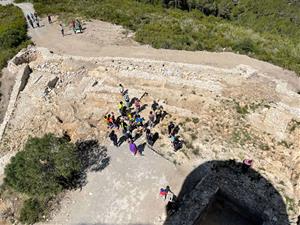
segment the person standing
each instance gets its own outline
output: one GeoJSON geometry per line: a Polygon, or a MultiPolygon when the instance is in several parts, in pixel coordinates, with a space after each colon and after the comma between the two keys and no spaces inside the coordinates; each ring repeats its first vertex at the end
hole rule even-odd
{"type": "Polygon", "coordinates": [[[32,14],[34,13],[30,13],[30,15],[32,19],[33,23],[36,19],[34,15],[32,14]]]}
{"type": "Polygon", "coordinates": [[[171,121],[168,126],[168,133],[170,136],[172,132],[175,127],[174,123],[171,121]]]}
{"type": "Polygon", "coordinates": [[[131,140],[128,141],[129,145],[129,147],[130,151],[134,154],[132,155],[136,155],[138,151],[138,149],[135,143],[131,140]]]}
{"type": "Polygon", "coordinates": [[[109,135],[110,140],[113,142],[114,146],[118,146],[118,139],[116,134],[114,130],[113,129],[109,135]]]}
{"type": "Polygon", "coordinates": [[[139,99],[136,99],[134,102],[135,109],[137,114],[140,112],[141,108],[141,104],[139,99]]]}
{"type": "Polygon", "coordinates": [[[48,19],[48,23],[51,24],[52,22],[51,16],[49,14],[47,17],[48,19]]]}
{"type": "Polygon", "coordinates": [[[36,18],[36,23],[37,27],[40,27],[39,20],[40,19],[36,18]]]}
{"type": "Polygon", "coordinates": [[[122,95],[123,95],[123,94],[125,90],[123,85],[121,84],[119,84],[119,90],[122,95]]]}
{"type": "Polygon", "coordinates": [[[154,140],[153,135],[149,129],[147,129],[146,132],[146,138],[148,145],[153,146],[154,142],[153,144],[154,140]]]}
{"type": "Polygon", "coordinates": [[[32,20],[29,14],[25,17],[27,17],[28,22],[33,29],[34,27],[34,25],[32,20]]]}
{"type": "Polygon", "coordinates": [[[76,34],[76,29],[75,20],[74,19],[71,21],[72,27],[74,34],[76,34]]]}
{"type": "Polygon", "coordinates": [[[148,117],[149,119],[149,124],[150,128],[154,127],[155,125],[155,119],[156,121],[155,115],[151,110],[148,117]]]}
{"type": "Polygon", "coordinates": [[[64,28],[62,24],[60,22],[60,27],[62,36],[64,37],[64,28]]]}
{"type": "Polygon", "coordinates": [[[130,99],[128,94],[127,91],[124,95],[124,98],[127,109],[128,108],[130,107],[130,99]]]}

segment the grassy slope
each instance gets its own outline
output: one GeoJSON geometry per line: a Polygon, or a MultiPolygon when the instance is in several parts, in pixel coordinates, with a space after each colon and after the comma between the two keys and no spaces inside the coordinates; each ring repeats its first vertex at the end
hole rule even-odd
{"type": "Polygon", "coordinates": [[[56,14],[60,14],[66,17],[83,16],[89,18],[100,19],[122,25],[136,32],[136,40],[142,43],[149,44],[156,48],[180,49],[189,50],[230,51],[238,52],[244,54],[266,61],[271,62],[275,64],[294,71],[300,75],[300,46],[299,42],[300,28],[300,7],[299,3],[288,4],[286,0],[265,0],[263,3],[259,0],[240,0],[239,4],[235,6],[231,0],[192,0],[188,1],[194,9],[189,12],[178,9],[165,9],[159,4],[147,4],[133,0],[32,0],[38,12],[42,14],[52,13],[56,14]],[[205,7],[209,8],[210,12],[205,14],[205,7]]]}
{"type": "Polygon", "coordinates": [[[27,27],[25,19],[21,10],[13,5],[3,6],[0,5],[0,71],[6,64],[7,60],[14,56],[20,49],[24,47],[29,43],[27,35],[27,27]]]}

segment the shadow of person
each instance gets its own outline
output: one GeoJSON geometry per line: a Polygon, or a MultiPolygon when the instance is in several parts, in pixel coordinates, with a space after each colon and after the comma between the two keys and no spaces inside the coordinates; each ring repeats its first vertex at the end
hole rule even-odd
{"type": "Polygon", "coordinates": [[[220,225],[290,225],[285,204],[281,196],[269,181],[256,171],[250,168],[246,173],[242,173],[242,163],[235,162],[233,159],[226,161],[209,161],[201,165],[192,171],[186,178],[178,195],[176,203],[176,210],[167,210],[167,215],[164,225],[207,225],[209,224],[220,225]]]}

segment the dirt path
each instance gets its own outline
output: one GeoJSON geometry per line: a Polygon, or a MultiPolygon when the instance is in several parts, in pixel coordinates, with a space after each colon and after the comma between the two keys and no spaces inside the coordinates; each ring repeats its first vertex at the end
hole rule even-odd
{"type": "Polygon", "coordinates": [[[231,68],[241,64],[248,65],[269,75],[276,78],[283,78],[290,81],[290,83],[297,84],[297,88],[300,89],[300,80],[296,78],[294,73],[268,63],[257,60],[244,55],[240,55],[228,52],[220,53],[201,51],[194,52],[174,50],[156,49],[146,45],[140,45],[131,39],[133,35],[121,27],[116,25],[100,21],[87,22],[85,25],[86,30],[81,34],[73,34],[69,27],[65,25],[65,31],[67,35],[64,37],[60,34],[59,21],[49,24],[43,19],[42,23],[44,26],[38,29],[30,29],[29,33],[35,43],[39,46],[45,47],[51,50],[55,53],[71,55],[95,57],[104,56],[135,58],[141,58],[195,64],[201,64],[215,66],[225,68],[231,68]]]}
{"type": "Polygon", "coordinates": [[[179,192],[181,184],[183,181],[184,177],[176,167],[146,147],[144,152],[144,156],[134,156],[130,154],[127,144],[125,142],[122,147],[118,148],[110,146],[107,154],[111,157],[110,164],[101,172],[89,173],[87,185],[81,190],[71,192],[62,200],[61,209],[51,222],[45,224],[57,225],[66,224],[64,225],[103,224],[142,224],[146,225],[155,224],[162,224],[165,217],[165,202],[159,198],[159,189],[164,186],[170,185],[174,192],[179,192]]]}

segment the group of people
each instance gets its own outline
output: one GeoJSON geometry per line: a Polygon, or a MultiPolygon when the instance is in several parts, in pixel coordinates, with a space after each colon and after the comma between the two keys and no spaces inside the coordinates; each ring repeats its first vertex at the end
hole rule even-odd
{"type": "Polygon", "coordinates": [[[111,129],[109,136],[110,139],[115,146],[120,146],[123,142],[127,141],[129,144],[129,148],[131,152],[135,155],[140,152],[137,147],[135,143],[136,140],[145,133],[146,141],[149,146],[153,146],[155,142],[158,138],[158,133],[154,133],[150,130],[157,125],[159,122],[163,120],[167,113],[163,110],[165,109],[154,100],[150,108],[153,109],[149,112],[147,120],[141,116],[141,112],[145,107],[145,105],[141,106],[141,99],[149,93],[145,92],[140,98],[134,97],[130,99],[128,91],[124,88],[122,84],[119,84],[119,89],[123,100],[119,102],[118,107],[119,114],[117,117],[114,112],[108,113],[104,116],[105,123],[106,123],[108,128],[111,129]],[[116,134],[116,130],[121,130],[121,135],[118,139],[118,135],[116,134]]]}
{"type": "Polygon", "coordinates": [[[27,14],[26,19],[27,17],[28,22],[32,28],[36,28],[35,27],[36,24],[36,27],[40,27],[39,19],[37,13],[35,12],[34,14],[32,13],[27,14]]]}
{"type": "MultiPolygon", "coordinates": [[[[71,24],[72,29],[74,33],[74,34],[81,33],[82,33],[83,29],[81,23],[77,18],[76,20],[72,20],[70,24],[71,24]]],[[[61,22],[59,25],[60,27],[61,33],[64,38],[65,35],[64,26],[61,22]]]]}
{"type": "MultiPolygon", "coordinates": [[[[36,12],[35,13],[31,13],[27,14],[26,19],[27,17],[28,22],[32,28],[39,27],[40,27],[40,21],[36,12]]],[[[74,34],[78,33],[82,33],[82,29],[83,30],[81,22],[77,19],[71,21],[72,31],[73,29],[74,34]]],[[[65,36],[65,32],[64,25],[61,23],[59,24],[61,33],[63,37],[65,36]]],[[[47,19],[49,24],[52,24],[52,19],[51,15],[47,15],[47,19]]]]}
{"type": "Polygon", "coordinates": [[[71,23],[71,24],[74,34],[78,33],[82,33],[82,29],[83,31],[81,23],[77,18],[76,20],[72,20],[71,23]]]}
{"type": "Polygon", "coordinates": [[[174,149],[174,151],[177,151],[182,148],[183,144],[183,143],[182,139],[181,141],[178,135],[177,134],[179,133],[180,127],[177,125],[176,125],[171,121],[168,126],[168,132],[169,138],[174,149]]]}

